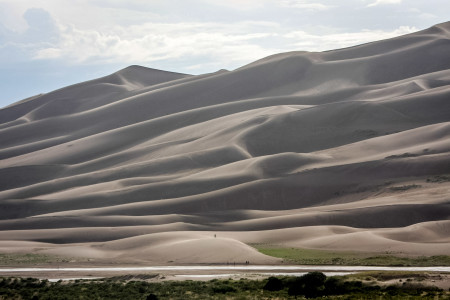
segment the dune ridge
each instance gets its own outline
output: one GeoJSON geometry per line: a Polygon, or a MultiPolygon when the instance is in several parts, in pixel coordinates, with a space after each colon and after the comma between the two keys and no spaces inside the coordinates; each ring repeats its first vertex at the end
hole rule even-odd
{"type": "Polygon", "coordinates": [[[368,44],[319,53],[291,52],[267,57],[232,71],[222,71],[195,76],[133,66],[107,76],[25,99],[0,110],[0,250],[6,252],[35,252],[131,262],[168,263],[221,263],[250,260],[256,263],[277,263],[277,259],[264,256],[245,244],[264,243],[306,248],[382,252],[417,255],[448,254],[450,241],[450,21],[416,33],[368,44]]]}

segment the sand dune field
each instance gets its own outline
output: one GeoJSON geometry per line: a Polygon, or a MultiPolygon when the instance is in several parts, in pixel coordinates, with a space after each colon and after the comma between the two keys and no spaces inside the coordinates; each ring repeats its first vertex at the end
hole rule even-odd
{"type": "Polygon", "coordinates": [[[247,244],[260,243],[303,248],[421,255],[450,254],[450,25],[449,21],[419,32],[387,40],[326,52],[291,52],[271,56],[234,70],[194,76],[132,66],[105,77],[67,87],[15,103],[0,110],[0,252],[29,252],[91,258],[100,261],[158,264],[177,263],[225,263],[233,261],[250,261],[263,264],[279,263],[278,259],[263,255],[247,244]]]}

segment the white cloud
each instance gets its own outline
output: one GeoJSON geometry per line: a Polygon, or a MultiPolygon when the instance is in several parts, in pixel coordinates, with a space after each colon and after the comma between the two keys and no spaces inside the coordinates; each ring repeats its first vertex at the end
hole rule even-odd
{"type": "Polygon", "coordinates": [[[376,5],[393,4],[399,4],[403,1],[401,0],[376,0],[375,2],[368,5],[369,7],[378,6],[376,5]]]}
{"type": "Polygon", "coordinates": [[[402,26],[397,29],[392,31],[370,30],[363,30],[358,32],[348,33],[342,33],[319,35],[315,35],[302,31],[295,31],[287,34],[284,36],[294,42],[292,44],[300,50],[313,51],[321,51],[342,48],[379,40],[386,39],[405,34],[411,33],[418,30],[416,28],[407,26],[402,26]]]}
{"type": "Polygon", "coordinates": [[[258,45],[257,41],[271,36],[271,32],[253,32],[248,30],[257,26],[264,26],[264,24],[254,24],[246,22],[228,25],[215,23],[148,23],[124,27],[117,26],[106,32],[95,30],[84,30],[71,26],[60,26],[60,42],[38,50],[33,59],[53,59],[58,58],[77,63],[112,63],[118,61],[130,64],[136,63],[143,64],[164,60],[171,60],[204,57],[207,64],[208,57],[214,57],[217,62],[231,63],[229,62],[244,63],[271,54],[279,49],[268,50],[258,45]]]}
{"type": "Polygon", "coordinates": [[[330,8],[333,6],[324,5],[326,4],[318,3],[317,1],[299,0],[284,0],[280,1],[281,6],[288,7],[297,8],[312,11],[316,11],[325,10],[330,8]]]}
{"type": "Polygon", "coordinates": [[[237,10],[247,10],[256,9],[261,7],[265,5],[272,0],[229,0],[225,1],[209,0],[202,0],[202,2],[214,5],[231,8],[237,10]]]}
{"type": "Polygon", "coordinates": [[[438,18],[435,14],[427,13],[421,13],[419,16],[419,18],[429,20],[437,19],[438,18]]]}
{"type": "Polygon", "coordinates": [[[350,33],[314,34],[303,31],[293,30],[287,32],[271,23],[243,22],[232,24],[187,22],[185,23],[147,23],[139,25],[125,26],[116,26],[105,31],[80,29],[73,26],[58,25],[60,29],[58,43],[41,45],[34,53],[33,59],[62,59],[73,64],[107,64],[119,61],[128,64],[142,64],[151,65],[155,62],[162,61],[175,61],[180,60],[189,62],[183,67],[187,70],[195,70],[207,66],[221,68],[233,68],[272,54],[293,50],[320,51],[340,48],[392,37],[416,31],[415,27],[401,27],[393,31],[371,30],[366,30],[350,33]]]}
{"type": "MultiPolygon", "coordinates": [[[[68,23],[63,19],[55,17],[42,8],[36,9],[32,8],[24,13],[28,27],[25,32],[10,39],[11,35],[3,34],[4,45],[9,45],[5,51],[0,48],[1,53],[14,54],[14,48],[21,61],[60,61],[67,65],[87,65],[138,64],[150,66],[156,65],[162,66],[170,64],[180,66],[185,70],[214,71],[208,68],[225,68],[232,69],[269,55],[282,52],[295,50],[318,51],[328,50],[350,46],[391,37],[414,31],[413,27],[403,27],[393,31],[373,30],[362,30],[351,33],[340,32],[338,28],[323,28],[319,31],[313,26],[308,30],[298,30],[293,26],[283,26],[282,22],[269,21],[213,22],[198,21],[166,22],[148,20],[140,23],[125,24],[118,22],[114,24],[110,23],[104,26],[86,26],[86,23],[68,23]]],[[[322,10],[330,7],[317,2],[301,0],[283,0],[280,5],[315,10],[322,10]]],[[[273,0],[262,0],[258,4],[256,0],[246,0],[247,5],[257,5],[263,2],[274,4],[273,0]]],[[[103,0],[98,0],[96,4],[108,4],[103,0]]],[[[133,0],[135,5],[141,4],[139,0],[133,0]]],[[[86,0],[77,0],[87,5],[86,0]]],[[[123,3],[116,0],[116,6],[123,3]]],[[[150,2],[143,1],[142,5],[150,2]]],[[[201,0],[207,2],[212,0],[201,0]]]]}

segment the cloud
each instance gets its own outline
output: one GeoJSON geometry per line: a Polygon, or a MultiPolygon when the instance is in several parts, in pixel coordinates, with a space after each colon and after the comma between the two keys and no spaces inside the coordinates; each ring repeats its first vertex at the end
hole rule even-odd
{"type": "MultiPolygon", "coordinates": [[[[96,27],[62,23],[61,19],[54,19],[47,10],[39,8],[30,8],[23,14],[29,28],[21,34],[9,34],[7,29],[0,27],[0,40],[4,40],[0,46],[0,62],[9,63],[16,61],[58,61],[66,66],[89,65],[137,64],[151,66],[178,65],[183,70],[198,70],[198,72],[208,72],[223,68],[232,69],[269,55],[292,50],[321,51],[345,47],[391,37],[414,31],[413,27],[401,27],[393,31],[373,30],[366,30],[350,33],[339,32],[336,28],[323,29],[318,32],[309,30],[297,30],[292,27],[283,27],[282,23],[262,21],[220,22],[190,21],[180,22],[147,22],[135,24],[116,24],[112,26],[96,27]]],[[[322,9],[316,2],[285,0],[283,5],[292,5],[299,8],[322,9]]],[[[256,1],[248,1],[249,5],[256,1]]]]}
{"type": "Polygon", "coordinates": [[[23,17],[28,26],[26,30],[22,32],[15,32],[3,26],[0,26],[0,40],[2,43],[0,46],[0,62],[3,64],[13,64],[17,62],[26,62],[31,60],[35,54],[42,49],[53,47],[59,43],[59,28],[54,20],[48,12],[40,8],[30,8],[25,11],[23,17]]]}
{"type": "Polygon", "coordinates": [[[89,65],[138,64],[151,66],[165,61],[167,65],[184,61],[183,69],[196,69],[192,66],[201,64],[205,66],[217,65],[221,68],[234,68],[253,60],[281,51],[282,49],[259,44],[261,40],[265,40],[273,35],[272,30],[278,28],[278,24],[267,22],[260,22],[250,21],[230,23],[202,22],[149,22],[137,24],[99,27],[87,27],[71,24],[61,23],[60,19],[54,20],[49,12],[41,8],[30,8],[22,15],[28,26],[24,32],[20,33],[9,30],[0,23],[0,61],[4,66],[35,61],[60,61],[62,66],[89,65]]]}
{"type": "Polygon", "coordinates": [[[118,61],[128,64],[136,64],[153,65],[163,61],[185,61],[184,70],[195,70],[214,66],[231,69],[272,54],[293,50],[320,51],[340,48],[392,37],[416,31],[415,27],[400,27],[393,31],[371,30],[366,30],[350,33],[314,34],[304,31],[292,30],[288,31],[270,22],[240,22],[232,24],[192,22],[180,23],[150,23],[128,26],[117,26],[106,31],[80,29],[73,26],[59,26],[59,42],[38,49],[33,57],[34,60],[58,59],[71,62],[73,64],[110,64],[118,61]]]}
{"type": "Polygon", "coordinates": [[[76,64],[80,63],[91,64],[106,64],[118,61],[129,64],[149,64],[153,62],[165,60],[195,59],[203,57],[206,63],[214,58],[217,62],[242,63],[268,55],[280,49],[267,50],[256,42],[271,36],[271,32],[258,32],[257,28],[270,26],[268,24],[260,23],[245,22],[227,25],[216,23],[202,23],[189,22],[185,23],[148,23],[123,27],[116,26],[107,32],[80,29],[73,26],[60,26],[60,42],[38,50],[33,59],[63,59],[76,64]]]}
{"type": "Polygon", "coordinates": [[[31,8],[25,11],[23,16],[29,26],[21,38],[23,40],[29,43],[38,41],[43,42],[43,41],[50,42],[57,42],[58,28],[55,22],[49,13],[45,10],[41,8],[31,8]]]}
{"type": "Polygon", "coordinates": [[[417,31],[416,27],[402,26],[392,31],[370,30],[363,30],[358,32],[346,33],[340,33],[319,35],[315,35],[302,31],[298,31],[290,32],[284,36],[294,43],[292,44],[299,49],[309,51],[321,51],[342,48],[379,40],[391,38],[393,37],[410,33],[417,31]]]}
{"type": "Polygon", "coordinates": [[[368,7],[371,7],[379,5],[390,4],[399,4],[403,1],[401,0],[376,0],[376,2],[369,4],[368,7]]]}
{"type": "Polygon", "coordinates": [[[225,1],[209,0],[200,0],[204,3],[230,8],[236,10],[248,10],[257,9],[262,7],[270,2],[272,0],[229,0],[225,1]]]}
{"type": "Polygon", "coordinates": [[[297,8],[306,10],[311,11],[316,11],[325,10],[330,8],[334,6],[331,6],[320,3],[316,2],[318,1],[297,0],[283,0],[279,2],[281,3],[280,4],[285,7],[297,8]]]}

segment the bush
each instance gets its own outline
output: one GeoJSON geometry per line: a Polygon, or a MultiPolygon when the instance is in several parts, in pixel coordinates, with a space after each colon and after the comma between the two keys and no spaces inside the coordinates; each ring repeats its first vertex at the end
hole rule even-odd
{"type": "Polygon", "coordinates": [[[158,297],[154,294],[149,294],[146,298],[146,300],[158,300],[158,297]]]}
{"type": "Polygon", "coordinates": [[[296,279],[288,290],[288,294],[292,296],[303,295],[307,298],[314,298],[323,295],[325,288],[324,284],[325,284],[326,277],[323,273],[319,272],[310,272],[296,279]]]}
{"type": "Polygon", "coordinates": [[[330,277],[329,279],[328,277],[324,284],[326,293],[328,295],[336,295],[344,293],[343,285],[340,280],[335,277],[330,277]]]}
{"type": "Polygon", "coordinates": [[[234,287],[224,284],[220,284],[222,285],[214,286],[212,289],[214,294],[215,293],[219,293],[223,294],[232,292],[236,292],[236,289],[234,287]]]}
{"type": "Polygon", "coordinates": [[[278,291],[283,289],[283,282],[279,279],[275,277],[269,277],[267,282],[263,288],[264,290],[271,291],[278,291]]]}

